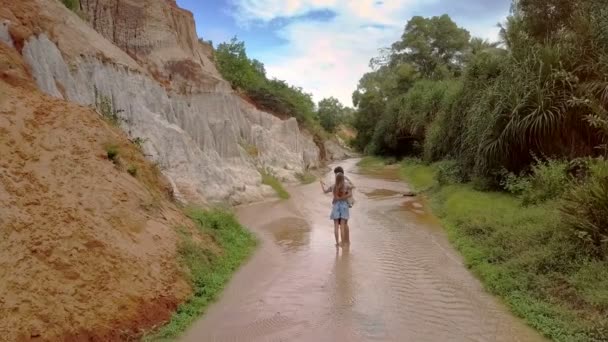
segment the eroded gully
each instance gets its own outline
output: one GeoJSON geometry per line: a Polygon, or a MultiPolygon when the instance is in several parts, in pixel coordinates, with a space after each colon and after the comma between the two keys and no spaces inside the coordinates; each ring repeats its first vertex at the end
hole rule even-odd
{"type": "MultiPolygon", "coordinates": [[[[376,177],[356,173],[356,159],[340,163],[357,187],[355,207],[351,211],[351,247],[338,249],[334,248],[333,227],[329,217],[331,197],[322,194],[318,182],[290,190],[291,200],[267,202],[238,208],[238,216],[241,222],[259,235],[262,241],[261,247],[246,265],[237,272],[217,303],[183,336],[182,341],[524,341],[544,341],[537,333],[509,313],[501,303],[483,290],[480,284],[465,268],[460,257],[449,244],[443,231],[419,199],[402,196],[409,188],[395,178],[395,172],[376,177]]],[[[324,178],[330,184],[332,173],[324,178]]]]}

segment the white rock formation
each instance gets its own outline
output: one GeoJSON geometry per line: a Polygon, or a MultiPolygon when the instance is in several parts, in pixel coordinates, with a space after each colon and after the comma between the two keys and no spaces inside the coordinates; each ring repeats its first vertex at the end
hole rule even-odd
{"type": "MultiPolygon", "coordinates": [[[[272,115],[258,110],[235,94],[224,80],[220,79],[213,66],[200,55],[197,63],[206,65],[198,70],[197,78],[177,82],[168,67],[159,72],[171,78],[169,86],[150,73],[148,68],[119,49],[55,0],[22,0],[37,4],[45,18],[54,18],[53,29],[30,37],[23,45],[22,53],[39,87],[46,93],[85,105],[95,105],[96,93],[109,99],[125,121],[121,124],[131,137],[145,138],[144,151],[159,164],[174,186],[177,198],[189,202],[221,201],[235,204],[258,200],[272,194],[272,190],[262,183],[258,168],[267,168],[285,182],[295,181],[295,174],[305,169],[319,166],[319,150],[310,135],[300,131],[295,118],[283,121],[272,115]],[[190,92],[173,91],[184,84],[188,85],[190,92]]],[[[152,53],[155,63],[167,58],[167,54],[152,53]]],[[[4,25],[0,25],[0,38],[4,40],[8,33],[4,25]]],[[[172,49],[170,56],[178,55],[179,49],[172,49]]]]}

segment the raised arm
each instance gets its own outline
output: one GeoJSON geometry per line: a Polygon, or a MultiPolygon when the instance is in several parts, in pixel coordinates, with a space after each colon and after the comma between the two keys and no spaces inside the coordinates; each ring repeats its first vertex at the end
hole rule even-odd
{"type": "Polygon", "coordinates": [[[321,180],[320,182],[322,189],[324,193],[328,193],[332,191],[332,187],[331,186],[326,188],[325,185],[325,183],[321,180]]]}

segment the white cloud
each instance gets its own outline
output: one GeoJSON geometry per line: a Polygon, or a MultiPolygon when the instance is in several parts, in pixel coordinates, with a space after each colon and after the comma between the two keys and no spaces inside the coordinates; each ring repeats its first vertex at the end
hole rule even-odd
{"type": "MultiPolygon", "coordinates": [[[[286,40],[287,44],[279,48],[256,53],[256,57],[264,62],[269,76],[283,79],[312,93],[316,101],[333,95],[346,105],[352,105],[351,95],[362,75],[369,70],[369,60],[378,54],[378,49],[388,46],[399,38],[407,21],[420,6],[437,3],[442,0],[359,0],[355,1],[345,0],[233,0],[238,20],[243,22],[252,21],[268,22],[274,19],[300,16],[314,10],[330,10],[337,15],[328,21],[317,21],[310,19],[292,21],[278,31],[279,36],[286,40]]],[[[475,35],[487,38],[494,38],[497,34],[496,23],[498,19],[494,21],[484,20],[468,28],[475,35]]],[[[429,13],[430,16],[442,13],[429,13]]]]}
{"type": "Polygon", "coordinates": [[[236,14],[238,19],[245,21],[253,19],[264,21],[269,21],[276,18],[283,17],[291,17],[304,14],[310,11],[334,7],[338,0],[233,0],[234,4],[237,10],[236,14]]]}

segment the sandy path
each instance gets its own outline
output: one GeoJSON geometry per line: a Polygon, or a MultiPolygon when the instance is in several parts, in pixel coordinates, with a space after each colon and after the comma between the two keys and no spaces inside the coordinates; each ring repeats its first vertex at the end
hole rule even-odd
{"type": "Polygon", "coordinates": [[[464,267],[460,257],[449,244],[443,231],[416,199],[401,196],[408,186],[389,178],[373,178],[357,174],[354,159],[343,163],[347,173],[358,187],[356,207],[351,211],[351,247],[346,249],[335,250],[333,238],[333,228],[328,218],[330,198],[322,196],[318,183],[292,189],[290,201],[265,203],[239,208],[240,221],[261,235],[263,244],[251,261],[237,273],[219,301],[209,309],[208,313],[185,334],[183,341],[507,341],[543,341],[540,336],[509,313],[507,309],[484,291],[479,283],[464,267]]]}

